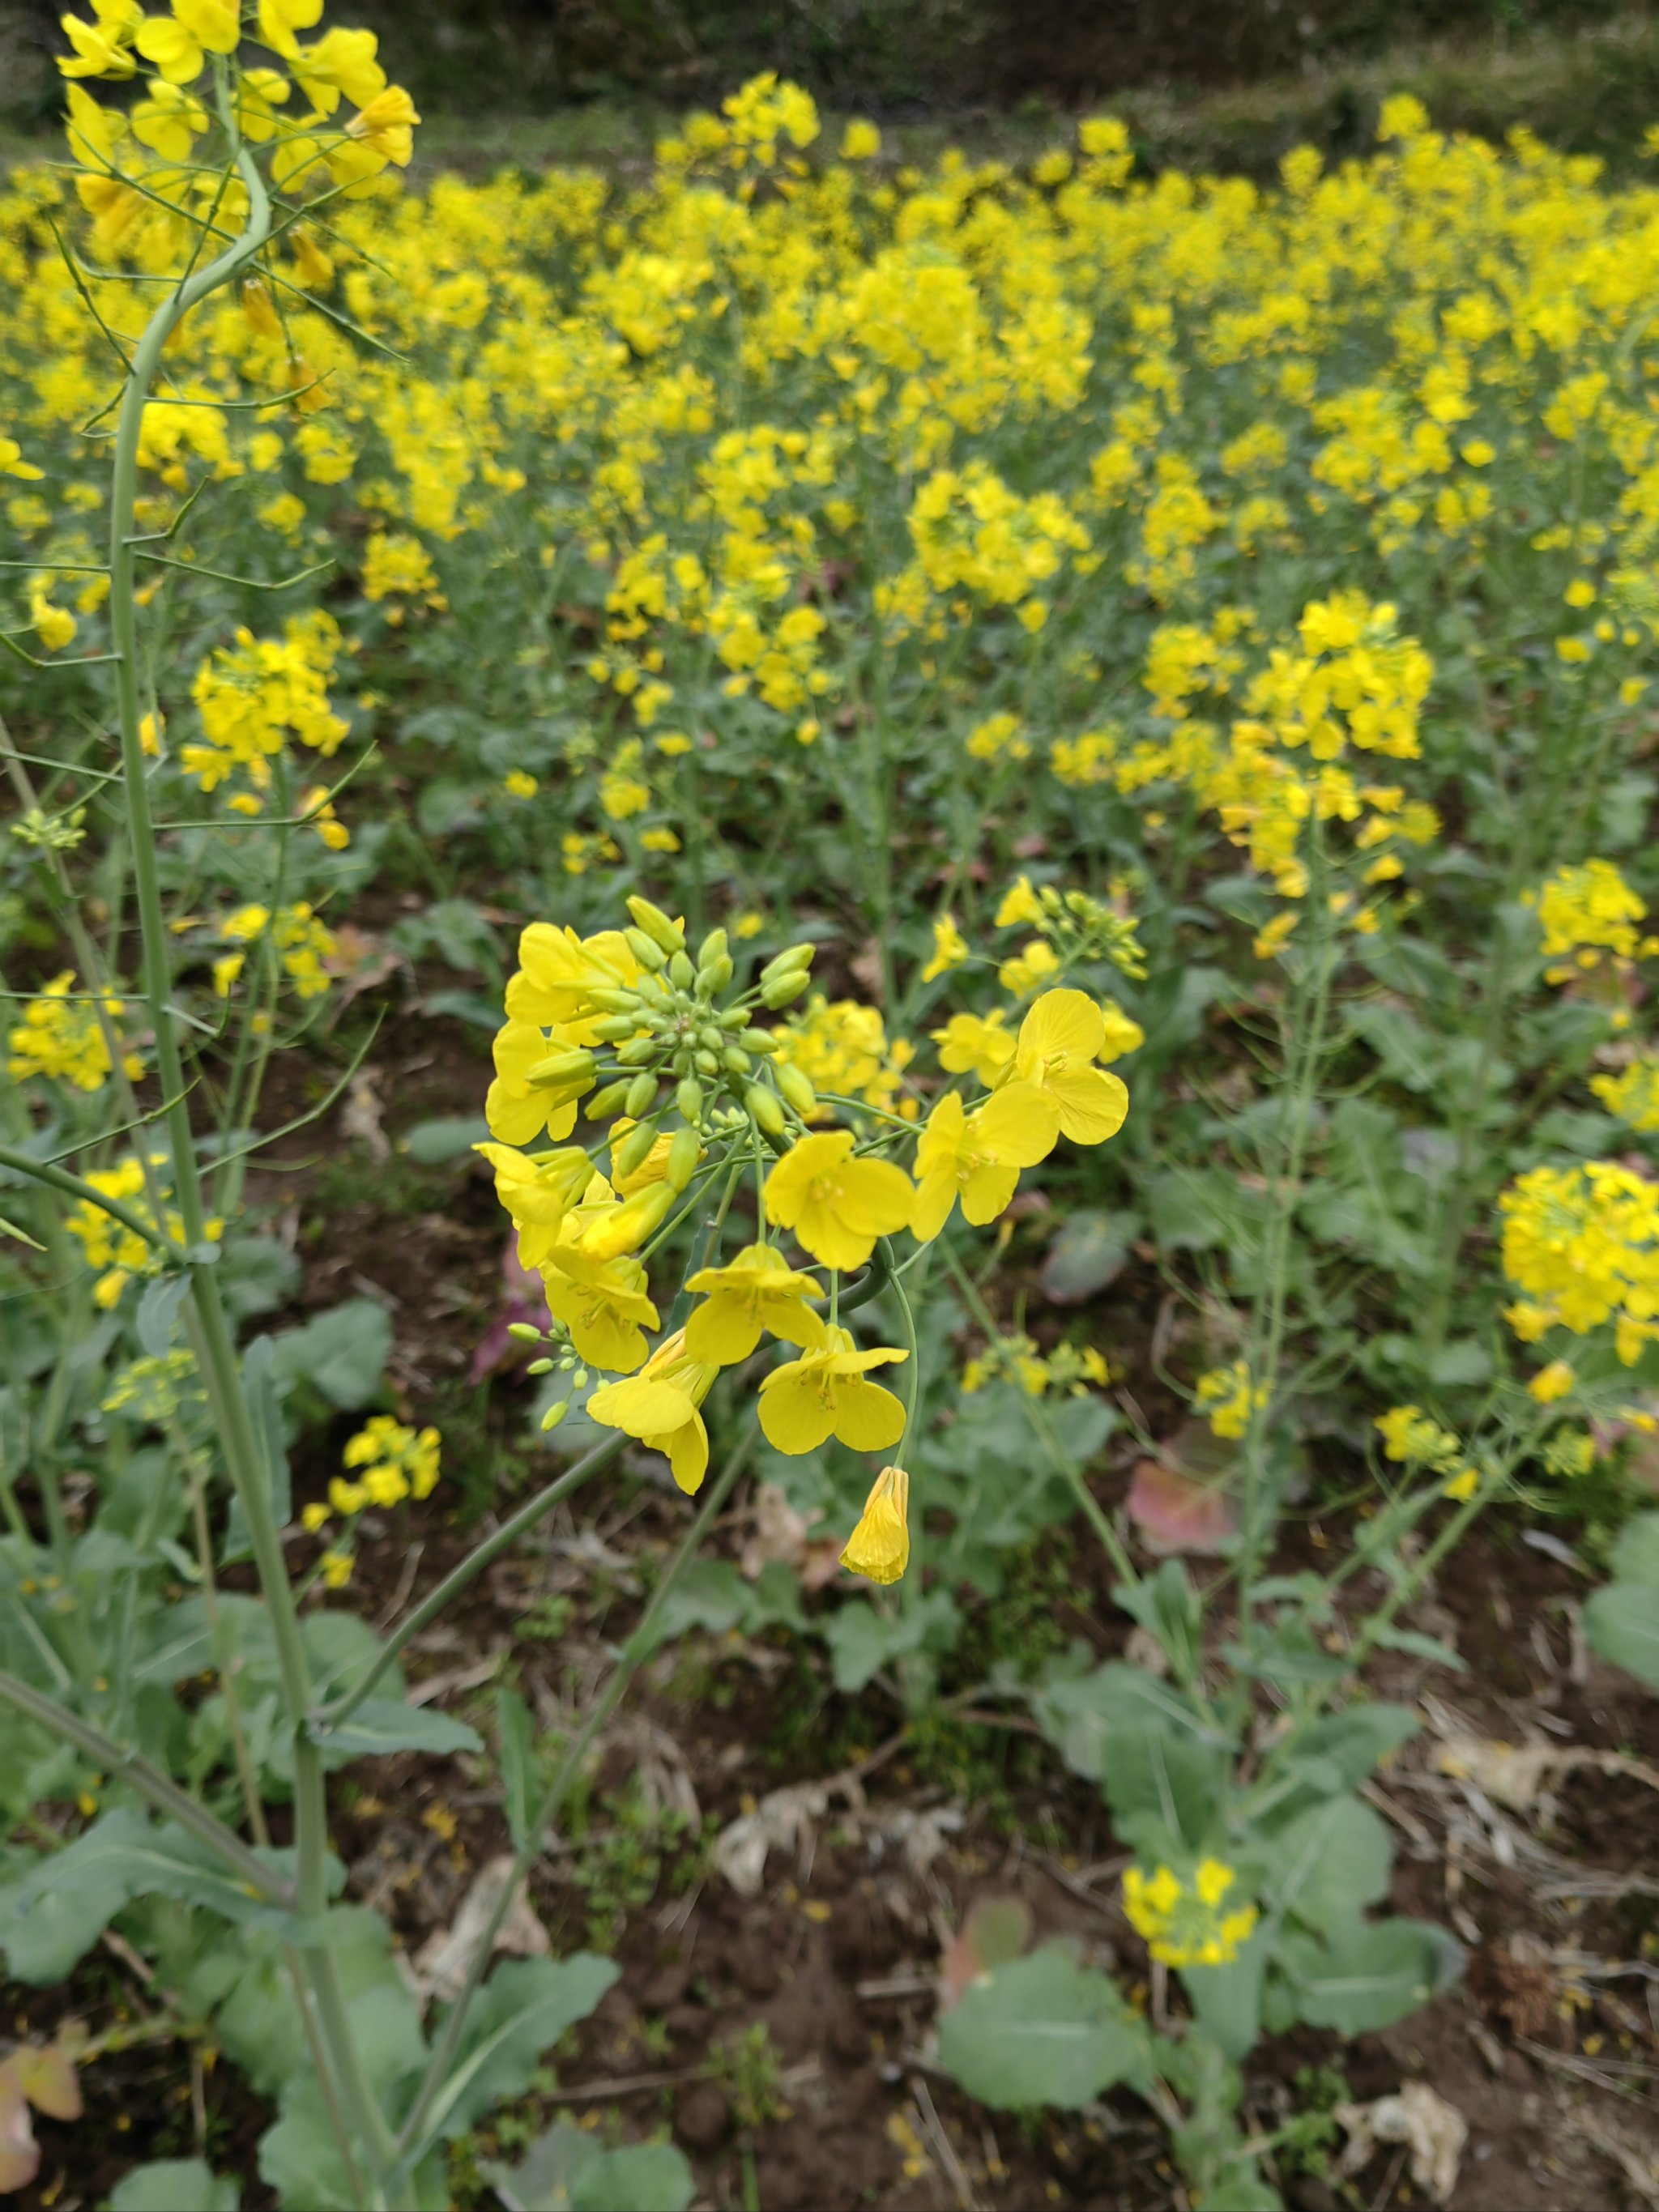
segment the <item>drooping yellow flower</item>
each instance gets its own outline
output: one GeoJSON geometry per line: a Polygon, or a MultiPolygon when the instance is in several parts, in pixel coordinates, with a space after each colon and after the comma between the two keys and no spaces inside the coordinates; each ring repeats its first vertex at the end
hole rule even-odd
{"type": "Polygon", "coordinates": [[[1100,1007],[1103,1026],[1103,1038],[1096,1057],[1102,1062],[1108,1064],[1139,1049],[1145,1042],[1145,1033],[1141,1026],[1127,1015],[1114,999],[1102,1000],[1100,1007]]]}
{"type": "Polygon", "coordinates": [[[708,1438],[699,1409],[719,1370],[716,1363],[699,1361],[688,1354],[686,1331],[676,1331],[658,1346],[641,1373],[595,1389],[586,1404],[589,1416],[600,1425],[620,1429],[666,1455],[678,1486],[687,1494],[694,1494],[702,1483],[708,1462],[708,1438]]]}
{"type": "Polygon", "coordinates": [[[884,1466],[867,1497],[863,1513],[839,1559],[841,1565],[879,1584],[890,1584],[900,1579],[908,1565],[910,1547],[908,1524],[908,1474],[902,1467],[884,1466]]]}
{"type": "Polygon", "coordinates": [[[872,1368],[907,1359],[908,1352],[888,1346],[858,1352],[849,1333],[838,1328],[826,1330],[823,1344],[771,1372],[760,1385],[759,1412],[763,1432],[776,1449],[793,1455],[812,1451],[833,1436],[855,1451],[883,1451],[898,1442],[904,1431],[904,1406],[892,1392],[866,1379],[872,1368]]]}
{"type": "Polygon", "coordinates": [[[390,84],[360,109],[345,125],[346,136],[380,163],[407,167],[412,156],[412,129],[422,120],[406,88],[390,84]]]}
{"type": "Polygon", "coordinates": [[[630,1374],[644,1363],[648,1352],[643,1329],[659,1327],[659,1316],[648,1294],[646,1269],[632,1258],[603,1260],[564,1243],[539,1267],[550,1311],[566,1326],[578,1355],[593,1366],[615,1373],[630,1374]]]}
{"type": "Polygon", "coordinates": [[[590,1060],[585,1071],[579,1063],[587,1057],[578,1047],[565,1048],[558,1038],[549,1039],[532,1021],[510,1018],[495,1037],[492,1052],[496,1075],[486,1095],[485,1117],[494,1137],[507,1144],[526,1145],[544,1133],[556,1140],[568,1135],[575,1125],[575,1101],[594,1085],[590,1060]],[[535,1082],[531,1076],[562,1052],[575,1066],[560,1080],[535,1082]]]}
{"type": "Polygon", "coordinates": [[[1021,923],[1040,924],[1044,917],[1043,908],[1028,877],[1021,874],[1005,895],[994,918],[994,926],[999,928],[1012,927],[1021,923]]]}
{"type": "Polygon", "coordinates": [[[920,1242],[932,1242],[944,1228],[959,1196],[964,1218],[976,1226],[993,1220],[1012,1198],[1021,1169],[1036,1164],[1052,1150],[1060,1127],[1058,1107],[1048,1093],[1029,1083],[1015,1082],[999,1091],[970,1115],[956,1091],[945,1093],[934,1109],[919,1141],[916,1165],[917,1193],[909,1225],[920,1242]]]}
{"type": "Polygon", "coordinates": [[[61,27],[75,51],[73,58],[59,58],[59,72],[66,78],[103,76],[123,78],[132,76],[137,67],[131,50],[134,33],[143,21],[143,10],[135,0],[93,0],[94,21],[91,23],[66,13],[59,18],[61,27]]]}
{"type": "Polygon", "coordinates": [[[494,1169],[497,1199],[508,1212],[518,1232],[519,1258],[525,1267],[536,1267],[553,1251],[571,1210],[578,1205],[595,1172],[586,1152],[579,1147],[566,1147],[534,1158],[502,1144],[482,1143],[473,1146],[494,1169]]]}
{"type": "Polygon", "coordinates": [[[854,1138],[850,1131],[836,1130],[802,1137],[770,1171],[763,1189],[768,1219],[793,1231],[804,1249],[827,1267],[844,1271],[868,1261],[878,1237],[896,1233],[909,1221],[915,1194],[908,1176],[890,1162],[852,1158],[854,1138]]]}
{"type": "Polygon", "coordinates": [[[1073,1142],[1091,1146],[1108,1140],[1121,1126],[1127,1111],[1128,1094],[1121,1079],[1095,1064],[1105,1042],[1105,1024],[1100,1007],[1082,991],[1063,988],[1047,992],[1036,1000],[1022,1023],[1012,1063],[1002,1079],[1031,1084],[1048,1092],[1058,1110],[1060,1132],[1073,1142]]]}
{"type": "Polygon", "coordinates": [[[378,46],[377,36],[371,31],[334,27],[312,46],[287,52],[295,80],[321,116],[332,116],[343,95],[357,108],[366,108],[386,86],[386,74],[375,58],[378,46]]]}
{"type": "Polygon", "coordinates": [[[969,949],[958,928],[953,914],[948,910],[937,917],[933,924],[933,948],[929,960],[921,971],[921,981],[930,981],[960,964],[969,957],[969,949]]]}
{"type": "Polygon", "coordinates": [[[228,56],[235,51],[241,37],[239,0],[171,0],[171,16],[145,16],[137,27],[134,41],[140,54],[155,64],[164,81],[177,87],[190,84],[202,73],[207,53],[228,56]]]}
{"type": "Polygon", "coordinates": [[[1006,1030],[1004,1012],[999,1007],[985,1017],[963,1012],[951,1016],[943,1029],[930,1032],[933,1042],[939,1047],[939,1064],[949,1073],[973,1073],[988,1088],[994,1083],[1015,1054],[1015,1037],[1006,1030]]]}
{"type": "Polygon", "coordinates": [[[704,1296],[704,1303],[694,1309],[685,1328],[687,1347],[695,1358],[724,1365],[738,1364],[754,1352],[764,1331],[803,1348],[817,1348],[825,1341],[825,1323],[806,1302],[817,1296],[820,1289],[813,1276],[790,1269],[781,1250],[761,1242],[743,1249],[728,1265],[702,1269],[690,1278],[687,1288],[704,1296]]]}

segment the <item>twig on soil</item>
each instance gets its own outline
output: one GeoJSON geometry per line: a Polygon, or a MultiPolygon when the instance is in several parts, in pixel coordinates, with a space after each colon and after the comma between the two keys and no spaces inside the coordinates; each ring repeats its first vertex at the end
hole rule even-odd
{"type": "Polygon", "coordinates": [[[1407,2156],[1408,2146],[1401,2144],[1392,2160],[1382,2187],[1372,2201],[1369,2212],[1382,2212],[1382,2209],[1391,2198],[1407,2156]]]}
{"type": "Polygon", "coordinates": [[[703,2078],[706,2069],[702,2066],[600,2081],[548,2092],[543,2101],[551,2104],[605,2103],[623,2098],[683,2085],[703,2078]]]}
{"type": "Polygon", "coordinates": [[[395,1593],[375,1622],[376,1632],[383,1632],[406,1602],[412,1588],[418,1564],[424,1549],[424,1542],[416,1541],[408,1547],[395,1593]]]}
{"type": "MultiPolygon", "coordinates": [[[[1524,2036],[1516,2037],[1516,2048],[1554,2069],[1574,2075],[1607,2092],[1629,2092],[1633,2083],[1659,2081],[1659,2070],[1634,2061],[1612,2059],[1591,2060],[1577,2053],[1559,2051],[1524,2036]]],[[[1651,2104],[1653,2098],[1638,2092],[1638,2100],[1651,2104]]]]}
{"type": "Polygon", "coordinates": [[[925,2079],[918,2074],[911,2075],[910,2087],[925,2132],[951,2185],[962,2212],[979,2212],[979,2202],[945,2127],[938,2112],[925,2079]]]}

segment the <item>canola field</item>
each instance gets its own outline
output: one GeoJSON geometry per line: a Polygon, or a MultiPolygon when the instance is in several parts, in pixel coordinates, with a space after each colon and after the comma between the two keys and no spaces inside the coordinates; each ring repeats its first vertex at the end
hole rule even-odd
{"type": "Polygon", "coordinates": [[[0,1950],[32,2009],[0,2078],[0,2187],[27,2187],[125,2033],[88,1977],[100,1932],[159,1980],[149,2014],[265,2101],[240,2150],[190,2101],[95,2185],[297,2205],[794,2203],[777,2021],[694,2034],[689,2072],[726,2110],[711,2138],[641,2106],[574,2140],[546,2063],[635,1970],[658,1893],[774,1898],[831,1776],[892,1749],[975,1820],[1103,1860],[1116,1964],[1060,1941],[1027,1896],[936,1895],[963,1926],[902,2045],[927,2057],[859,2183],[872,2200],[1153,2203],[1172,2157],[1194,2206],[1263,2207],[1388,2136],[1304,2076],[1263,2103],[1263,2054],[1292,2026],[1335,2056],[1459,1987],[1471,1936],[1400,1891],[1371,1776],[1450,1741],[1440,1697],[1469,1692],[1446,1580],[1503,1595],[1522,1534],[1544,1532],[1617,1711],[1592,1760],[1626,1758],[1659,1672],[1650,1440],[1659,1431],[1659,1040],[1650,1012],[1659,598],[1659,189],[1609,190],[1593,161],[1442,134],[1413,99],[1384,104],[1374,153],[1335,169],[1293,152],[1275,186],[1145,169],[1109,114],[1023,169],[961,154],[904,167],[865,120],[829,131],[804,89],[763,76],[662,143],[642,182],[584,171],[411,176],[419,120],[368,33],[317,29],[316,0],[176,0],[165,17],[102,0],[66,31],[68,161],[19,161],[0,187],[0,751],[9,784],[0,902],[8,1080],[0,1097],[0,1950]],[[724,1698],[738,1646],[763,1654],[745,1725],[772,1762],[701,1827],[599,1765],[630,1692],[668,1736],[724,1698]],[[417,1945],[455,1906],[403,1920],[327,1847],[330,1820],[368,1831],[407,1787],[460,1867],[507,1854],[447,1980],[417,1945]],[[606,1580],[541,1584],[507,1656],[404,1698],[428,1623],[498,1559],[547,1563],[551,1526],[606,1580]],[[1079,2134],[1106,2095],[1146,2160],[1109,2174],[1079,2134]],[[1027,2170],[974,2148],[986,2114],[1018,2114],[1027,2170]],[[441,1273],[449,1320],[408,1337],[398,1308],[441,1273]],[[619,1497],[644,1514],[624,1556],[595,1531],[619,1497]],[[538,1933],[491,1966],[515,1893],[538,1933]]]}

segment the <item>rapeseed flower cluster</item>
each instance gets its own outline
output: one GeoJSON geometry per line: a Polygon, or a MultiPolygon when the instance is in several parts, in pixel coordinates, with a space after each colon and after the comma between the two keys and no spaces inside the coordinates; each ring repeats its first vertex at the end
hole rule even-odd
{"type": "Polygon", "coordinates": [[[141,1054],[122,1045],[118,1024],[124,1012],[123,1002],[107,993],[96,999],[75,995],[76,972],[70,969],[52,978],[27,1006],[9,1035],[8,1074],[15,1083],[41,1076],[62,1082],[86,1094],[100,1091],[112,1073],[110,1039],[115,1039],[124,1073],[131,1079],[141,1076],[145,1064],[141,1054]]]}
{"type": "Polygon", "coordinates": [[[1231,1964],[1255,1930],[1260,1912],[1253,1902],[1223,1911],[1223,1902],[1237,1881],[1236,1871],[1217,1858],[1205,1857],[1183,1878],[1161,1863],[1149,1876],[1139,1865],[1129,1868],[1123,1877],[1123,1908],[1131,1925],[1146,1943],[1152,1959],[1176,1968],[1231,1964]]]}
{"type": "MultiPolygon", "coordinates": [[[[102,1310],[114,1309],[132,1279],[160,1273],[163,1262],[155,1243],[88,1198],[79,1200],[65,1216],[65,1225],[80,1244],[87,1265],[98,1274],[94,1287],[94,1301],[102,1310]]],[[[97,1193],[118,1202],[138,1220],[184,1250],[185,1225],[176,1212],[162,1203],[158,1212],[150,1194],[155,1190],[165,1199],[170,1170],[166,1153],[155,1153],[144,1161],[131,1156],[111,1169],[90,1170],[82,1179],[97,1193]]],[[[216,1217],[204,1224],[206,1237],[214,1243],[222,1238],[224,1223],[216,1217]]]]}
{"type": "Polygon", "coordinates": [[[1506,1310],[1506,1317],[1522,1341],[1534,1344],[1557,1326],[1580,1336],[1613,1322],[1618,1358],[1632,1365],[1647,1343],[1659,1340],[1659,1185],[1614,1162],[1595,1161],[1567,1169],[1542,1165],[1521,1176],[1501,1196],[1502,1260],[1506,1278],[1523,1295],[1506,1310]]]}
{"type": "MultiPolygon", "coordinates": [[[[922,1122],[883,1106],[872,1133],[828,1126],[807,1066],[850,1083],[854,1110],[896,1072],[875,1010],[811,998],[805,1018],[760,1025],[807,993],[813,948],[803,943],[776,955],[742,988],[727,932],[711,930],[693,952],[682,922],[635,895],[629,927],[588,936],[538,923],[523,932],[485,1108],[492,1138],[479,1146],[516,1230],[520,1260],[542,1276],[555,1350],[537,1370],[562,1369],[574,1392],[590,1388],[588,1416],[663,1454],[679,1487],[695,1493],[706,1476],[710,1447],[702,1408],[722,1370],[746,1367],[769,1339],[789,1352],[758,1378],[755,1403],[761,1431],[775,1450],[801,1455],[834,1439],[854,1452],[887,1454],[907,1438],[915,1407],[877,1377],[908,1360],[904,1346],[861,1345],[837,1317],[840,1284],[907,1231],[921,1245],[939,1237],[958,1204],[969,1224],[988,1223],[1009,1204],[1022,1171],[1047,1158],[1060,1138],[1094,1146],[1116,1133],[1128,1106],[1122,1081],[1099,1063],[1108,1044],[1105,1017],[1087,993],[1055,988],[1031,1004],[975,1093],[943,1087],[922,1122]],[[685,1283],[686,1318],[665,1334],[648,1261],[704,1183],[726,1175],[725,1212],[746,1164],[758,1182],[758,1220],[739,1247],[722,1258],[718,1229],[685,1283]],[[611,1126],[602,1170],[597,1144],[571,1141],[581,1118],[611,1126]],[[858,1048],[830,1042],[830,1019],[858,1048]]],[[[879,1477],[846,1559],[879,1582],[902,1573],[908,1475],[896,1459],[879,1477]]],[[[563,1396],[546,1416],[551,1427],[572,1401],[563,1396]]]]}

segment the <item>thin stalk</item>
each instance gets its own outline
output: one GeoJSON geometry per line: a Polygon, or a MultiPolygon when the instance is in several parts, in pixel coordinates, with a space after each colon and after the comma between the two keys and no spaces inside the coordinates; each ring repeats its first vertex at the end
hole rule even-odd
{"type": "Polygon", "coordinates": [[[444,2116],[443,2091],[472,2000],[489,1968],[497,1936],[521,1883],[542,1848],[545,1833],[580,1771],[589,1748],[608,1722],[653,1646],[653,1630],[679,1578],[696,1553],[746,1463],[758,1434],[758,1420],[752,1417],[723,1468],[701,1499],[698,1511],[622,1653],[605,1690],[564,1756],[548,1789],[529,1819],[526,1837],[489,1923],[482,1932],[465,1983],[448,2014],[418,2092],[397,2140],[403,2173],[414,2164],[444,2116]]]}
{"type": "Polygon", "coordinates": [[[296,1893],[274,1870],[212,1814],[135,1752],[125,1747],[49,1695],[37,1690],[8,1672],[0,1671],[0,1698],[78,1748],[106,1772],[120,1774],[143,1796],[211,1849],[241,1882],[279,1905],[291,1908],[296,1904],[296,1893]]]}

